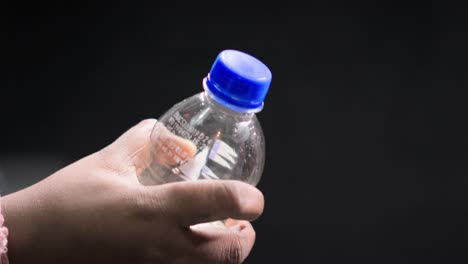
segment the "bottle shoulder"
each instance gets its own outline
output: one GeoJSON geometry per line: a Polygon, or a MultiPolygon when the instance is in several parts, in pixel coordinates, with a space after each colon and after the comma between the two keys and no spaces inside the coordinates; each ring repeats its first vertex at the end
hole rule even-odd
{"type": "Polygon", "coordinates": [[[187,131],[193,136],[195,134],[199,135],[203,134],[211,138],[222,138],[226,140],[231,140],[237,143],[250,141],[254,140],[262,142],[264,137],[261,125],[257,117],[254,113],[247,114],[233,113],[217,106],[208,100],[204,94],[196,94],[176,104],[163,115],[159,119],[163,124],[170,127],[174,130],[187,131]]]}
{"type": "Polygon", "coordinates": [[[225,123],[234,123],[243,122],[252,123],[252,125],[260,125],[257,117],[255,113],[244,113],[235,111],[221,105],[212,100],[204,91],[191,96],[175,104],[172,108],[168,110],[166,114],[173,114],[177,112],[184,116],[187,119],[191,119],[196,117],[198,121],[208,120],[217,121],[225,123]]]}

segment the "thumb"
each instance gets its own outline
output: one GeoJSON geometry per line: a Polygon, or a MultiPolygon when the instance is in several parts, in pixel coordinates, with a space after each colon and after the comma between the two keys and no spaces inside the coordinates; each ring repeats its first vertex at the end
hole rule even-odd
{"type": "Polygon", "coordinates": [[[138,172],[144,168],[149,161],[150,157],[150,135],[153,128],[157,122],[157,120],[152,118],[143,120],[129,129],[108,146],[104,148],[99,152],[105,161],[106,165],[111,168],[118,171],[125,171],[131,168],[135,168],[138,172]]]}
{"type": "Polygon", "coordinates": [[[148,188],[147,193],[148,197],[152,197],[151,201],[164,201],[167,212],[174,216],[176,221],[183,227],[188,227],[196,224],[231,218],[235,219],[252,221],[259,217],[263,211],[264,207],[264,196],[257,188],[241,181],[229,180],[197,180],[195,181],[185,181],[154,186],[148,188]]]}

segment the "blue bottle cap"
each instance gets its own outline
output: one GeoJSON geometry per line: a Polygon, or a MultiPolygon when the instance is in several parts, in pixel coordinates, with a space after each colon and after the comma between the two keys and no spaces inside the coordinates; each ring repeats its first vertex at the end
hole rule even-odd
{"type": "Polygon", "coordinates": [[[222,104],[229,107],[249,111],[257,112],[261,110],[263,106],[263,102],[269,89],[272,78],[272,74],[266,65],[256,58],[243,52],[235,50],[225,50],[219,53],[205,81],[206,87],[212,94],[217,101],[222,104]]]}

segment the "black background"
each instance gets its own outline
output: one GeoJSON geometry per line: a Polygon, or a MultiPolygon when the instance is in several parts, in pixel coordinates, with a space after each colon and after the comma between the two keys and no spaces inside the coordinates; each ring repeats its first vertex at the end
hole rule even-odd
{"type": "Polygon", "coordinates": [[[453,263],[465,263],[468,244],[468,181],[466,103],[468,44],[466,9],[447,2],[389,2],[360,3],[353,1],[318,1],[301,4],[288,1],[194,3],[175,1],[163,4],[156,1],[97,3],[72,2],[48,3],[40,1],[36,3],[9,2],[7,8],[3,74],[7,76],[1,80],[1,121],[0,156],[59,156],[59,164],[66,164],[104,147],[130,127],[145,118],[157,117],[175,103],[201,90],[201,80],[208,72],[217,54],[224,49],[238,49],[254,55],[268,65],[273,74],[273,81],[262,112],[257,114],[266,135],[267,156],[264,174],[258,187],[265,194],[266,206],[263,216],[253,223],[257,233],[256,244],[246,263],[453,263]]]}

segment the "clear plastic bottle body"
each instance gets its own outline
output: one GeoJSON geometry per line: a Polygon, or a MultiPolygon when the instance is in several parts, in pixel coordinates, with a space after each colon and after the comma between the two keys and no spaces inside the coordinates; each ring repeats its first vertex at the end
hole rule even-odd
{"type": "Polygon", "coordinates": [[[159,118],[151,134],[151,162],[139,177],[140,182],[145,185],[162,184],[184,180],[215,179],[226,179],[239,180],[255,186],[260,180],[263,170],[265,159],[265,144],[263,132],[255,113],[251,112],[242,113],[231,109],[217,102],[215,98],[209,91],[204,91],[180,102],[175,105],[159,118]]]}

